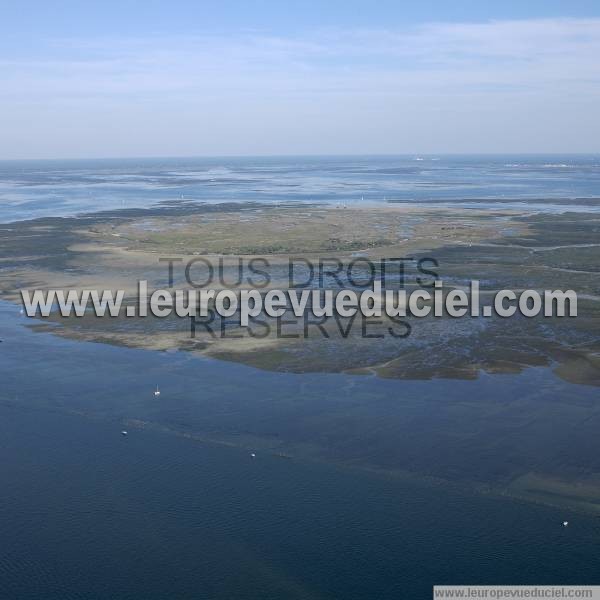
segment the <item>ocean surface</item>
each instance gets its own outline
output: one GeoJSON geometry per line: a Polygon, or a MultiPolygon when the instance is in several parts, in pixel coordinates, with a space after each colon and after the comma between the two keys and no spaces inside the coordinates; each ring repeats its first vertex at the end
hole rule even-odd
{"type": "MultiPolygon", "coordinates": [[[[580,513],[474,493],[457,486],[397,477],[354,467],[351,461],[325,460],[307,444],[305,457],[283,458],[262,445],[259,438],[317,440],[349,457],[396,452],[391,461],[417,464],[422,473],[428,464],[485,474],[489,460],[511,455],[510,438],[494,440],[485,456],[471,456],[468,445],[448,444],[448,407],[470,397],[485,399],[484,411],[511,400],[528,415],[554,402],[587,407],[597,402],[597,388],[566,384],[544,367],[518,375],[482,376],[477,380],[398,381],[338,374],[271,373],[236,364],[194,357],[183,352],[161,353],[71,340],[31,331],[17,306],[0,301],[0,598],[13,600],[294,599],[430,599],[433,584],[599,584],[600,519],[580,513]],[[401,423],[409,438],[390,441],[389,431],[401,423]],[[163,391],[158,400],[152,393],[158,383],[163,391]],[[447,434],[435,443],[436,431],[447,434]]],[[[446,156],[0,161],[0,221],[83,214],[102,210],[155,206],[180,200],[204,202],[322,202],[338,204],[394,202],[507,208],[515,205],[537,211],[600,210],[600,156],[446,156]]],[[[538,445],[552,442],[552,418],[534,422],[538,445]]]]}
{"type": "Polygon", "coordinates": [[[206,202],[321,202],[350,204],[360,202],[391,202],[440,204],[459,203],[468,206],[521,206],[525,200],[531,210],[598,210],[600,193],[600,155],[578,155],[412,156],[353,157],[319,157],[147,159],[43,161],[0,161],[0,222],[43,216],[67,215],[126,207],[143,207],[179,200],[206,202]]]}
{"type": "MultiPolygon", "coordinates": [[[[307,410],[318,419],[318,402],[350,403],[363,395],[374,409],[383,404],[400,414],[408,398],[423,397],[422,417],[414,423],[425,422],[432,406],[430,398],[447,403],[473,392],[492,399],[536,397],[545,386],[561,394],[560,382],[545,368],[523,376],[497,376],[475,381],[403,382],[344,375],[268,373],[240,365],[194,358],[184,353],[159,353],[62,339],[47,333],[33,333],[14,305],[1,302],[0,307],[0,541],[0,597],[13,600],[132,599],[397,599],[430,598],[432,584],[492,583],[497,584],[598,584],[600,520],[583,514],[462,491],[458,488],[409,481],[317,460],[285,459],[256,447],[254,458],[247,447],[206,443],[185,437],[186,427],[247,429],[292,427],[307,410]],[[152,393],[157,382],[162,387],[160,400],[152,393]],[[165,428],[138,426],[148,420],[165,428]]],[[[596,390],[576,385],[573,393],[592,400],[596,390]]]]}

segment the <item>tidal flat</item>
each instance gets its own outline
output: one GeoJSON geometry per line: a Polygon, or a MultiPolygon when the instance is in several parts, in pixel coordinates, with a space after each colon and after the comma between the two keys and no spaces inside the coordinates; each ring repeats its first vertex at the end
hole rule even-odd
{"type": "MultiPolygon", "coordinates": [[[[418,285],[418,260],[436,260],[435,270],[447,289],[465,288],[473,278],[481,282],[483,302],[499,289],[574,289],[579,297],[577,318],[408,318],[411,334],[401,338],[385,335],[391,324],[383,320],[369,322],[369,334],[382,336],[365,338],[357,326],[345,338],[334,321],[312,329],[309,337],[277,337],[274,326],[266,337],[247,337],[235,321],[223,324],[227,337],[214,337],[199,327],[192,339],[188,318],[62,318],[56,315],[29,323],[31,330],[77,340],[158,351],[187,352],[192,360],[214,359],[216,364],[239,363],[265,372],[297,374],[308,378],[334,376],[347,391],[344,403],[327,386],[303,398],[271,397],[258,418],[232,407],[225,417],[223,399],[216,399],[213,418],[194,419],[147,415],[131,417],[131,426],[161,429],[198,439],[265,450],[276,455],[332,461],[357,468],[462,485],[470,489],[595,512],[600,511],[600,465],[597,429],[600,372],[600,214],[593,211],[553,214],[504,207],[446,208],[406,205],[339,207],[317,205],[203,204],[175,202],[148,209],[119,210],[77,217],[45,218],[10,223],[0,227],[2,298],[18,303],[20,289],[124,289],[128,303],[136,300],[138,279],[145,279],[157,289],[167,287],[167,265],[158,259],[182,259],[173,264],[174,287],[189,287],[182,265],[201,256],[223,266],[223,280],[210,283],[215,289],[237,279],[239,259],[269,258],[270,289],[287,286],[289,259],[336,259],[345,266],[360,256],[376,263],[394,256],[408,259],[402,283],[410,290],[418,285]],[[452,382],[454,386],[445,398],[444,388],[452,382]]],[[[199,262],[189,274],[199,281],[206,275],[199,262]]],[[[286,329],[290,336],[304,328],[301,322],[286,329]]],[[[390,286],[401,285],[391,274],[390,286]]],[[[82,405],[82,413],[95,413],[82,405]]]]}

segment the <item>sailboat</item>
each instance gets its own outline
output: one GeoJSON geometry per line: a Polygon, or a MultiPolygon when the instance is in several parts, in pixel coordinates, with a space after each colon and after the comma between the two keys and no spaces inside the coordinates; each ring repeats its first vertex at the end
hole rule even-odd
{"type": "Polygon", "coordinates": [[[160,396],[160,392],[161,393],[159,389],[158,384],[155,391],[154,390],[154,395],[156,396],[160,396]]]}

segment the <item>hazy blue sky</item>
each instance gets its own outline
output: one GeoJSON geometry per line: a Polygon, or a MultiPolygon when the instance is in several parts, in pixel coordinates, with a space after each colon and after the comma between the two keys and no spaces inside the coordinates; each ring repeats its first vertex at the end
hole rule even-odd
{"type": "Polygon", "coordinates": [[[225,2],[121,2],[2,2],[0,16],[0,158],[273,154],[498,152],[600,152],[600,2],[533,0],[515,2],[381,1],[225,2]]]}

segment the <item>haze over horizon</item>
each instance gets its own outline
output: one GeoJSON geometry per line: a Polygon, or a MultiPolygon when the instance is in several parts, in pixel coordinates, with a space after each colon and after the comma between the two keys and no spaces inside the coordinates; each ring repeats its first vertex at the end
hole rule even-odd
{"type": "Polygon", "coordinates": [[[0,159],[61,158],[317,155],[511,153],[594,153],[600,151],[600,120],[596,111],[600,103],[600,5],[589,2],[529,2],[526,7],[512,1],[489,7],[465,1],[452,4],[430,1],[417,6],[400,6],[388,1],[367,7],[358,2],[333,2],[317,11],[313,2],[281,7],[270,1],[248,6],[238,1],[218,6],[203,2],[149,3],[142,12],[134,3],[107,2],[100,6],[81,6],[73,2],[60,2],[51,9],[42,3],[7,7],[0,28],[0,71],[4,84],[0,90],[0,159]]]}

